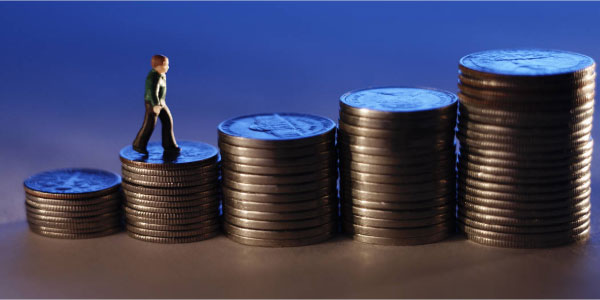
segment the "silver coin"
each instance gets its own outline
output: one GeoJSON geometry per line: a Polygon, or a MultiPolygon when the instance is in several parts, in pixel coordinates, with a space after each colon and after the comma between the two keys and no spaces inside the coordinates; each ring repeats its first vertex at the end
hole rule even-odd
{"type": "Polygon", "coordinates": [[[36,208],[26,204],[26,211],[29,213],[40,215],[55,217],[69,218],[82,217],[94,217],[114,212],[119,211],[119,206],[109,207],[104,208],[90,211],[83,211],[71,212],[55,211],[49,210],[36,208]]]}
{"type": "Polygon", "coordinates": [[[460,206],[458,206],[458,217],[468,218],[477,221],[490,224],[509,226],[527,227],[530,226],[547,226],[565,223],[573,222],[582,218],[587,217],[589,218],[590,213],[583,211],[579,213],[562,216],[543,218],[518,218],[504,217],[480,213],[467,210],[460,206]]]}
{"type": "Polygon", "coordinates": [[[199,222],[187,224],[171,225],[157,224],[145,222],[131,221],[126,222],[132,226],[139,228],[162,231],[183,231],[198,230],[212,226],[220,224],[221,222],[220,218],[214,218],[199,222]]]}
{"type": "Polygon", "coordinates": [[[175,181],[171,182],[161,181],[146,181],[130,177],[123,175],[123,180],[130,184],[134,184],[140,186],[146,187],[163,188],[192,188],[198,186],[205,185],[214,184],[218,183],[219,178],[217,176],[211,177],[206,177],[198,180],[182,181],[175,181]]]}
{"type": "Polygon", "coordinates": [[[397,176],[405,176],[426,175],[439,170],[443,172],[445,170],[454,170],[455,162],[444,162],[445,164],[440,164],[428,166],[422,166],[419,168],[404,168],[396,166],[390,166],[367,163],[340,160],[340,170],[343,171],[351,170],[357,172],[373,174],[397,176]]]}
{"type": "Polygon", "coordinates": [[[264,175],[295,175],[314,172],[318,172],[325,169],[336,169],[337,165],[335,161],[333,161],[329,164],[325,164],[322,162],[300,166],[289,167],[287,166],[276,166],[272,167],[266,166],[258,166],[228,162],[224,162],[222,165],[222,169],[226,171],[229,170],[241,173],[249,174],[264,175]]]}
{"type": "Polygon", "coordinates": [[[112,208],[116,210],[120,207],[122,201],[119,199],[112,200],[108,202],[98,204],[86,205],[61,205],[45,204],[41,204],[35,201],[26,198],[25,202],[29,207],[36,208],[42,210],[54,211],[59,212],[84,212],[95,211],[112,208]]]}
{"type": "Polygon", "coordinates": [[[225,186],[240,191],[252,193],[261,193],[284,194],[293,194],[314,191],[329,187],[335,186],[337,178],[325,178],[320,180],[298,184],[253,184],[238,182],[228,179],[223,180],[223,186],[225,186]]]}
{"type": "Polygon", "coordinates": [[[145,223],[157,225],[174,226],[180,226],[184,225],[195,224],[206,221],[213,220],[219,217],[219,211],[213,213],[201,215],[195,217],[170,219],[144,216],[139,216],[131,214],[126,214],[125,217],[128,222],[133,224],[138,223],[145,223]]]}
{"type": "Polygon", "coordinates": [[[288,221],[272,221],[252,220],[234,216],[224,213],[224,220],[229,223],[236,226],[250,229],[267,230],[297,230],[320,226],[332,222],[336,220],[335,216],[331,213],[324,214],[318,217],[309,219],[288,221]]]}
{"type": "Polygon", "coordinates": [[[30,227],[30,230],[35,233],[47,237],[65,239],[84,239],[101,237],[113,234],[122,231],[122,227],[114,227],[109,229],[91,233],[61,233],[44,230],[39,229],[30,227]]]}
{"type": "Polygon", "coordinates": [[[237,236],[257,239],[278,240],[293,240],[309,238],[316,236],[334,232],[337,231],[337,224],[334,222],[311,228],[298,230],[259,230],[240,227],[225,222],[223,225],[224,229],[227,234],[233,234],[237,236]]]}
{"type": "Polygon", "coordinates": [[[431,217],[420,219],[402,219],[396,220],[373,218],[356,215],[350,213],[346,213],[341,216],[346,222],[363,226],[382,228],[410,228],[430,226],[442,223],[453,222],[454,216],[447,213],[441,214],[431,217]]]}
{"type": "Polygon", "coordinates": [[[177,145],[181,148],[180,152],[175,154],[165,153],[162,145],[158,142],[150,142],[147,147],[148,154],[140,153],[133,149],[131,145],[123,148],[120,152],[120,159],[123,164],[133,167],[162,170],[176,170],[201,167],[215,164],[219,159],[218,149],[211,145],[205,143],[192,141],[179,141],[177,145]]]}
{"type": "Polygon", "coordinates": [[[468,153],[469,152],[462,152],[457,155],[459,160],[466,160],[475,163],[494,166],[531,169],[540,168],[558,168],[566,166],[579,166],[591,163],[592,155],[591,149],[590,151],[577,156],[573,155],[560,159],[537,160],[533,159],[534,155],[530,155],[532,159],[518,160],[514,160],[494,158],[480,156],[468,153]]]}
{"type": "Polygon", "coordinates": [[[425,156],[425,155],[433,157],[439,155],[446,155],[453,154],[455,150],[455,146],[453,144],[448,146],[444,148],[436,147],[423,147],[423,149],[415,149],[409,150],[397,149],[393,147],[372,147],[360,145],[354,145],[348,144],[344,141],[340,140],[338,144],[339,148],[351,153],[355,153],[368,155],[389,156],[404,157],[425,156]]]}
{"type": "Polygon", "coordinates": [[[140,186],[135,184],[131,184],[126,181],[122,182],[123,189],[127,191],[136,193],[152,195],[161,196],[174,196],[194,194],[212,190],[216,189],[219,185],[217,183],[213,183],[190,187],[166,188],[160,188],[140,186]]]}
{"type": "Polygon", "coordinates": [[[130,216],[135,216],[148,218],[165,219],[188,219],[201,216],[202,215],[213,215],[218,214],[218,206],[213,206],[213,209],[207,209],[199,211],[190,212],[182,213],[164,213],[141,211],[124,205],[125,214],[127,219],[130,216]]]}
{"type": "Polygon", "coordinates": [[[414,149],[422,149],[424,148],[430,151],[434,149],[446,149],[454,144],[453,134],[449,134],[449,136],[443,137],[438,137],[426,136],[419,139],[411,139],[411,140],[387,138],[378,138],[359,136],[346,133],[341,130],[338,134],[338,140],[339,142],[351,145],[357,145],[370,147],[389,148],[407,151],[414,149]]]}
{"type": "Polygon", "coordinates": [[[325,241],[331,238],[334,234],[335,233],[331,232],[307,238],[295,239],[276,240],[272,239],[262,239],[239,236],[231,233],[227,233],[227,237],[232,240],[238,243],[251,246],[268,247],[294,247],[305,246],[320,243],[325,241]]]}
{"type": "Polygon", "coordinates": [[[334,186],[329,186],[316,190],[305,192],[290,194],[280,194],[258,193],[240,191],[223,186],[222,189],[223,190],[224,202],[227,202],[230,198],[253,202],[270,203],[288,203],[318,199],[325,197],[330,197],[337,198],[337,190],[334,186]]]}
{"type": "Polygon", "coordinates": [[[83,229],[91,229],[109,227],[115,227],[121,225],[121,219],[120,215],[116,215],[111,218],[107,218],[104,220],[85,222],[76,223],[70,222],[61,222],[49,221],[32,218],[28,218],[27,221],[28,223],[40,226],[56,228],[67,229],[72,229],[76,230],[83,229]]]}
{"type": "Polygon", "coordinates": [[[407,176],[397,175],[383,175],[360,172],[349,170],[350,171],[342,170],[342,177],[352,180],[355,180],[361,182],[367,182],[387,184],[409,184],[434,181],[446,179],[450,179],[454,180],[456,176],[455,172],[451,170],[441,170],[438,172],[427,173],[407,176]]]}
{"type": "Polygon", "coordinates": [[[117,192],[120,187],[121,180],[120,176],[114,173],[95,169],[73,168],[75,169],[61,169],[44,172],[36,174],[26,179],[23,184],[26,193],[35,196],[49,199],[66,200],[79,200],[100,197],[117,192]]]}
{"type": "Polygon", "coordinates": [[[194,176],[201,176],[204,174],[209,173],[218,172],[219,160],[213,164],[211,164],[204,166],[187,168],[183,169],[173,170],[169,170],[151,169],[140,167],[130,166],[122,163],[122,170],[126,170],[132,173],[149,176],[177,177],[194,176]]]}
{"type": "Polygon", "coordinates": [[[342,194],[346,197],[354,198],[372,201],[397,202],[402,202],[409,201],[407,202],[422,201],[429,200],[455,194],[455,191],[430,190],[420,193],[396,193],[374,192],[366,191],[354,188],[355,187],[340,186],[340,194],[342,194]]]}
{"type": "Polygon", "coordinates": [[[513,248],[545,248],[561,246],[566,244],[577,243],[582,243],[588,240],[590,236],[589,230],[582,233],[553,240],[540,242],[541,241],[511,241],[495,239],[477,235],[472,233],[465,233],[468,239],[474,242],[484,245],[496,247],[513,248]]]}
{"type": "Polygon", "coordinates": [[[223,208],[223,212],[233,216],[251,220],[266,221],[292,221],[316,218],[325,214],[330,214],[337,211],[337,204],[334,208],[333,205],[328,204],[321,207],[314,209],[304,211],[288,212],[279,213],[277,212],[267,212],[243,210],[224,205],[223,208]]]}
{"type": "Polygon", "coordinates": [[[564,231],[576,228],[578,223],[582,226],[589,226],[590,221],[589,219],[576,222],[567,223],[544,226],[530,226],[526,227],[510,226],[498,225],[475,221],[468,218],[463,217],[459,217],[459,222],[460,222],[467,226],[483,230],[501,233],[528,234],[541,234],[564,231]]]}
{"type": "Polygon", "coordinates": [[[219,177],[219,171],[215,169],[214,171],[201,174],[194,175],[180,176],[155,176],[143,175],[131,172],[126,169],[122,169],[122,173],[123,177],[127,180],[131,182],[139,181],[143,182],[160,183],[187,183],[191,185],[198,185],[212,181],[213,181],[219,177]]]}
{"type": "Polygon", "coordinates": [[[328,141],[312,145],[300,147],[274,148],[253,148],[230,145],[222,141],[219,142],[219,147],[223,155],[236,155],[249,157],[266,158],[292,158],[301,157],[318,154],[324,152],[333,151],[335,147],[335,140],[328,141]]]}
{"type": "Polygon", "coordinates": [[[195,236],[185,237],[156,237],[143,235],[135,233],[128,231],[127,233],[130,237],[147,242],[160,243],[165,244],[188,243],[201,241],[209,239],[219,235],[222,231],[217,230],[212,232],[195,236]]]}
{"type": "Polygon", "coordinates": [[[423,116],[442,114],[452,110],[458,101],[458,97],[454,94],[446,91],[440,90],[420,88],[402,87],[381,87],[351,91],[341,96],[340,101],[340,109],[347,113],[358,116],[373,118],[391,118],[400,116],[405,117],[408,115],[423,116]]]}
{"type": "Polygon", "coordinates": [[[559,168],[543,168],[529,169],[506,167],[502,167],[486,165],[463,160],[458,160],[457,165],[459,173],[463,170],[468,170],[472,172],[481,172],[495,174],[499,176],[509,176],[521,178],[538,178],[567,177],[576,172],[586,173],[590,171],[590,165],[576,166],[577,167],[570,166],[559,168]]]}
{"type": "Polygon", "coordinates": [[[462,184],[459,184],[457,189],[459,194],[467,194],[483,198],[507,201],[523,202],[542,201],[558,201],[566,199],[578,198],[589,191],[589,186],[579,187],[561,192],[534,194],[525,194],[512,192],[508,193],[499,192],[483,190],[462,184]]]}
{"type": "Polygon", "coordinates": [[[352,239],[359,242],[378,245],[395,246],[407,246],[429,244],[441,241],[447,238],[451,235],[451,231],[444,231],[428,236],[415,237],[407,238],[389,238],[373,236],[366,235],[360,234],[355,233],[351,234],[352,239]]]}
{"type": "Polygon", "coordinates": [[[541,209],[535,210],[531,209],[527,210],[523,210],[500,208],[490,207],[476,203],[464,201],[459,201],[460,206],[467,210],[484,214],[517,218],[549,218],[551,217],[568,215],[584,211],[590,211],[591,205],[589,201],[587,201],[576,206],[565,207],[558,209],[541,209]]]}
{"type": "Polygon", "coordinates": [[[434,181],[417,183],[397,184],[387,184],[373,183],[362,181],[348,180],[343,176],[341,177],[344,183],[344,184],[358,190],[370,192],[392,193],[409,194],[416,194],[428,191],[434,191],[445,194],[453,190],[456,184],[454,178],[450,179],[442,179],[434,181]]]}
{"type": "Polygon", "coordinates": [[[320,198],[310,200],[295,202],[286,202],[282,203],[276,202],[271,203],[267,202],[256,202],[243,200],[239,200],[234,198],[228,198],[224,199],[224,205],[242,210],[280,213],[302,211],[316,209],[323,206],[337,204],[337,197],[325,196],[320,198]]]}
{"type": "Polygon", "coordinates": [[[554,128],[562,126],[566,128],[575,128],[573,129],[584,127],[592,121],[594,108],[591,108],[587,111],[574,115],[561,115],[543,114],[542,116],[520,115],[512,115],[508,116],[497,113],[494,111],[480,114],[476,109],[466,108],[461,106],[459,110],[458,118],[461,122],[474,121],[486,124],[490,124],[500,126],[508,126],[518,128],[554,128]]]}
{"type": "Polygon", "coordinates": [[[337,170],[323,169],[324,170],[298,175],[261,175],[241,173],[229,170],[223,170],[223,180],[231,180],[236,182],[240,182],[252,184],[299,184],[309,182],[322,180],[328,178],[337,178],[337,170]]]}
{"type": "Polygon", "coordinates": [[[342,205],[342,211],[343,213],[372,218],[392,220],[400,220],[421,219],[433,217],[440,214],[453,214],[454,206],[445,205],[423,209],[407,210],[381,210],[371,209],[349,205],[348,206],[342,205]]]}
{"type": "Polygon", "coordinates": [[[343,230],[348,233],[388,238],[398,238],[396,239],[430,236],[442,232],[449,232],[450,230],[454,230],[454,225],[446,222],[430,226],[411,228],[381,228],[365,226],[343,222],[343,230]]]}
{"type": "Polygon", "coordinates": [[[542,242],[555,240],[576,235],[588,231],[590,227],[589,223],[563,231],[548,233],[523,234],[511,233],[502,233],[479,229],[460,223],[458,223],[458,228],[463,232],[489,238],[500,240],[528,242],[542,242]]]}
{"type": "Polygon", "coordinates": [[[562,159],[567,158],[570,156],[576,156],[587,153],[593,149],[593,140],[590,140],[580,147],[572,148],[568,148],[561,151],[551,152],[526,153],[520,152],[492,150],[483,148],[469,147],[466,145],[461,145],[460,152],[464,152],[483,157],[513,160],[526,160],[530,159],[537,160],[562,159]]]}
{"type": "Polygon", "coordinates": [[[150,212],[157,213],[176,214],[183,213],[194,213],[199,212],[208,211],[212,212],[219,207],[220,203],[219,201],[212,201],[212,202],[186,207],[178,207],[174,208],[156,207],[148,206],[136,204],[130,202],[126,203],[126,207],[128,207],[140,211],[150,212]]]}
{"type": "Polygon", "coordinates": [[[110,224],[106,224],[101,226],[85,228],[74,228],[72,227],[68,228],[64,228],[53,226],[39,225],[33,222],[28,222],[29,228],[36,231],[42,231],[55,233],[62,234],[89,234],[109,230],[116,228],[121,228],[121,224],[117,223],[110,224]]]}
{"type": "Polygon", "coordinates": [[[497,208],[508,209],[528,210],[547,209],[557,209],[575,207],[583,205],[588,202],[590,198],[591,190],[588,189],[585,193],[576,197],[569,198],[556,201],[524,202],[507,201],[484,198],[471,195],[460,192],[458,195],[458,201],[464,201],[497,208]]]}
{"type": "Polygon", "coordinates": [[[199,201],[205,199],[212,199],[219,195],[219,188],[220,187],[216,186],[211,189],[201,192],[194,193],[181,195],[152,195],[135,192],[127,190],[122,190],[125,196],[126,202],[130,199],[157,202],[165,202],[172,203],[176,202],[199,201]]]}
{"type": "Polygon", "coordinates": [[[209,225],[199,229],[195,229],[178,231],[174,231],[156,230],[143,228],[134,226],[130,224],[126,224],[127,231],[138,234],[148,236],[167,238],[191,237],[206,234],[216,231],[220,229],[220,224],[209,225]]]}
{"type": "Polygon", "coordinates": [[[107,213],[95,216],[85,217],[60,217],[41,214],[36,213],[26,210],[26,215],[28,220],[32,220],[32,219],[50,222],[67,223],[79,223],[100,222],[110,220],[114,220],[114,218],[118,218],[122,215],[120,210],[118,210],[107,213]]]}
{"type": "Polygon", "coordinates": [[[589,188],[591,184],[590,177],[575,181],[563,183],[559,185],[554,184],[542,185],[519,185],[515,184],[511,185],[505,184],[498,184],[481,181],[477,181],[473,179],[461,177],[458,180],[459,185],[462,185],[482,191],[495,193],[495,192],[512,195],[535,195],[542,198],[545,194],[551,197],[558,195],[567,195],[576,194],[589,188]]]}
{"type": "Polygon", "coordinates": [[[462,122],[457,125],[459,130],[463,130],[467,131],[471,130],[476,132],[501,135],[506,136],[533,136],[552,137],[575,136],[582,134],[591,132],[592,124],[591,119],[586,125],[574,130],[569,127],[543,128],[545,127],[516,128],[505,126],[491,125],[467,119],[461,119],[462,122]]]}
{"type": "Polygon", "coordinates": [[[248,165],[270,167],[285,167],[294,168],[298,166],[312,165],[321,163],[324,166],[331,165],[337,158],[335,151],[326,151],[315,155],[311,155],[297,158],[262,158],[242,156],[223,154],[223,163],[232,163],[248,165]]]}
{"type": "Polygon", "coordinates": [[[151,201],[130,197],[128,197],[125,203],[157,208],[182,208],[208,204],[213,203],[219,203],[221,199],[220,195],[215,194],[215,195],[211,197],[201,198],[196,200],[186,201],[177,201],[173,202],[161,201],[151,201]]]}
{"type": "Polygon", "coordinates": [[[518,176],[497,175],[490,173],[478,171],[474,171],[463,168],[459,168],[458,176],[468,178],[472,178],[477,180],[495,183],[504,184],[561,184],[561,182],[566,182],[586,177],[590,174],[588,169],[583,172],[575,172],[571,174],[562,176],[546,177],[518,176]]]}
{"type": "Polygon", "coordinates": [[[340,160],[350,161],[364,163],[402,167],[408,168],[413,167],[417,168],[421,166],[426,167],[433,165],[438,165],[451,162],[455,162],[456,158],[454,153],[449,151],[437,153],[434,155],[429,155],[425,153],[422,155],[416,154],[409,156],[387,156],[369,155],[348,151],[340,147],[340,160]]]}
{"type": "Polygon", "coordinates": [[[419,129],[446,128],[454,128],[456,120],[456,109],[454,112],[450,112],[433,117],[429,119],[425,118],[416,120],[413,118],[407,118],[403,119],[399,118],[390,119],[380,118],[373,118],[356,116],[340,111],[339,122],[343,122],[347,124],[363,128],[384,129],[392,129],[399,130],[409,128],[419,129]]]}
{"type": "Polygon", "coordinates": [[[321,142],[333,140],[336,126],[332,120],[322,117],[311,115],[292,113],[266,113],[239,117],[227,120],[218,125],[219,136],[219,140],[227,143],[233,145],[245,147],[262,148],[295,147],[314,144],[321,142]]]}
{"type": "Polygon", "coordinates": [[[355,126],[340,121],[339,126],[339,130],[347,134],[376,138],[382,138],[405,139],[407,140],[420,138],[425,135],[430,136],[442,137],[453,136],[454,126],[449,126],[445,128],[423,129],[418,129],[420,130],[409,128],[411,127],[396,130],[388,129],[377,129],[355,126]]]}
{"type": "Polygon", "coordinates": [[[479,78],[464,74],[459,71],[459,81],[467,85],[479,88],[493,90],[505,90],[524,91],[537,90],[552,91],[569,89],[576,86],[582,86],[595,83],[596,76],[595,72],[588,73],[582,77],[569,79],[557,80],[541,82],[537,83],[519,81],[520,78],[513,78],[513,80],[506,78],[506,80],[499,80],[492,78],[479,78]]]}
{"type": "Polygon", "coordinates": [[[27,193],[25,195],[27,200],[35,202],[39,204],[61,206],[82,206],[97,205],[106,203],[110,203],[115,201],[119,201],[123,198],[119,190],[117,192],[103,196],[98,197],[94,198],[89,198],[81,200],[70,199],[66,200],[56,199],[51,199],[40,197],[35,196],[27,193]]]}
{"type": "Polygon", "coordinates": [[[506,143],[515,144],[522,143],[525,145],[554,145],[558,144],[569,145],[584,143],[588,142],[591,136],[591,128],[562,135],[550,135],[546,136],[536,135],[527,136],[523,135],[502,135],[494,133],[489,133],[472,130],[463,129],[459,124],[458,128],[458,132],[463,136],[470,138],[489,142],[500,143],[506,143]]]}
{"type": "Polygon", "coordinates": [[[524,110],[531,111],[533,106],[538,106],[540,111],[555,111],[577,107],[590,101],[594,101],[594,93],[595,84],[572,87],[569,89],[550,91],[534,91],[528,92],[503,90],[503,91],[483,89],[472,87],[458,82],[458,87],[460,91],[459,96],[461,100],[461,104],[465,103],[463,95],[467,95],[476,101],[466,103],[470,105],[479,105],[487,107],[491,107],[504,108],[516,111],[524,110]]]}
{"type": "Polygon", "coordinates": [[[454,195],[450,195],[430,200],[420,201],[387,202],[383,201],[373,201],[358,199],[359,198],[345,197],[342,193],[341,198],[341,202],[345,205],[351,205],[370,209],[383,210],[406,210],[423,209],[435,207],[445,205],[449,205],[454,202],[454,195]]]}
{"type": "Polygon", "coordinates": [[[578,141],[570,143],[564,143],[566,142],[551,144],[537,144],[520,142],[518,143],[512,143],[482,140],[464,136],[461,132],[457,132],[456,137],[459,142],[459,145],[465,145],[468,147],[481,148],[491,150],[507,151],[529,153],[541,153],[546,152],[567,151],[567,149],[579,148],[580,147],[589,141],[589,139],[584,141],[578,141]]]}

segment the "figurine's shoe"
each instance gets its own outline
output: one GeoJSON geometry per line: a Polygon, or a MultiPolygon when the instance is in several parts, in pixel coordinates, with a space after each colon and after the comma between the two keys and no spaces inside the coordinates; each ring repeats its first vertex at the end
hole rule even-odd
{"type": "Polygon", "coordinates": [[[135,146],[132,146],[133,149],[138,152],[143,154],[147,155],[149,154],[147,150],[143,148],[135,146]]]}
{"type": "Polygon", "coordinates": [[[164,151],[164,152],[173,153],[171,154],[176,154],[180,153],[181,149],[180,147],[163,147],[164,151]]]}

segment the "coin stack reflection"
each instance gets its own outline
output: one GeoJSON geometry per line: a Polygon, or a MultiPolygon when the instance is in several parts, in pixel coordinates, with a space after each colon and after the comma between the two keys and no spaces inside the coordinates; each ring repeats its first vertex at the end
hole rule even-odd
{"type": "Polygon", "coordinates": [[[239,117],[225,121],[219,125],[219,145],[222,157],[224,229],[228,237],[237,242],[248,245],[274,247],[300,246],[321,242],[329,238],[335,233],[338,201],[336,188],[337,176],[337,160],[335,148],[335,123],[330,119],[310,115],[287,113],[279,114],[263,114],[239,117]]]}
{"type": "Polygon", "coordinates": [[[165,153],[159,143],[149,143],[147,156],[133,150],[131,146],[124,147],[119,154],[122,163],[123,187],[125,198],[125,207],[126,229],[131,237],[145,241],[160,243],[185,243],[203,240],[217,235],[220,229],[219,210],[220,201],[219,178],[219,159],[218,150],[213,146],[201,142],[184,141],[179,143],[181,153],[165,153]]]}
{"type": "Polygon", "coordinates": [[[455,155],[454,132],[456,117],[457,96],[451,93],[432,89],[391,87],[360,90],[347,93],[341,97],[338,142],[340,161],[340,193],[342,205],[343,229],[358,241],[375,244],[398,245],[412,245],[436,242],[448,237],[454,230],[455,188],[455,155]]]}
{"type": "Polygon", "coordinates": [[[520,50],[493,50],[467,55],[460,60],[459,69],[460,104],[457,137],[460,141],[459,170],[459,226],[470,240],[493,246],[526,248],[555,246],[588,239],[590,226],[590,170],[593,143],[591,137],[595,87],[595,63],[590,57],[574,53],[549,50],[524,49],[520,50]]]}
{"type": "Polygon", "coordinates": [[[32,232],[49,237],[69,239],[78,239],[98,237],[122,231],[120,208],[122,200],[120,189],[121,178],[116,174],[100,170],[88,169],[61,169],[40,173],[32,176],[25,180],[24,184],[26,199],[26,211],[29,227],[32,232]]]}

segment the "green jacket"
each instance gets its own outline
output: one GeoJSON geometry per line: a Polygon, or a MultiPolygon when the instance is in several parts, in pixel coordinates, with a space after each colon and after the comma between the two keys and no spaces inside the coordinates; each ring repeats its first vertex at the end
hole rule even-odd
{"type": "Polygon", "coordinates": [[[152,69],[148,74],[145,83],[145,93],[144,100],[154,106],[164,103],[166,96],[166,75],[158,73],[156,70],[152,69]]]}

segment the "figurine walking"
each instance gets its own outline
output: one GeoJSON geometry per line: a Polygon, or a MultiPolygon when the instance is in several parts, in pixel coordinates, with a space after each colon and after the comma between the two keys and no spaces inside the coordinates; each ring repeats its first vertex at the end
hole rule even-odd
{"type": "Polygon", "coordinates": [[[178,153],[180,149],[177,144],[174,136],[173,127],[173,120],[169,109],[165,102],[166,94],[166,74],[169,68],[169,61],[167,57],[162,55],[154,55],[151,60],[152,70],[147,74],[145,85],[145,115],[143,124],[136,137],[132,145],[134,150],[141,153],[148,154],[147,145],[156,124],[157,118],[160,118],[162,126],[162,145],[165,152],[178,153]]]}

